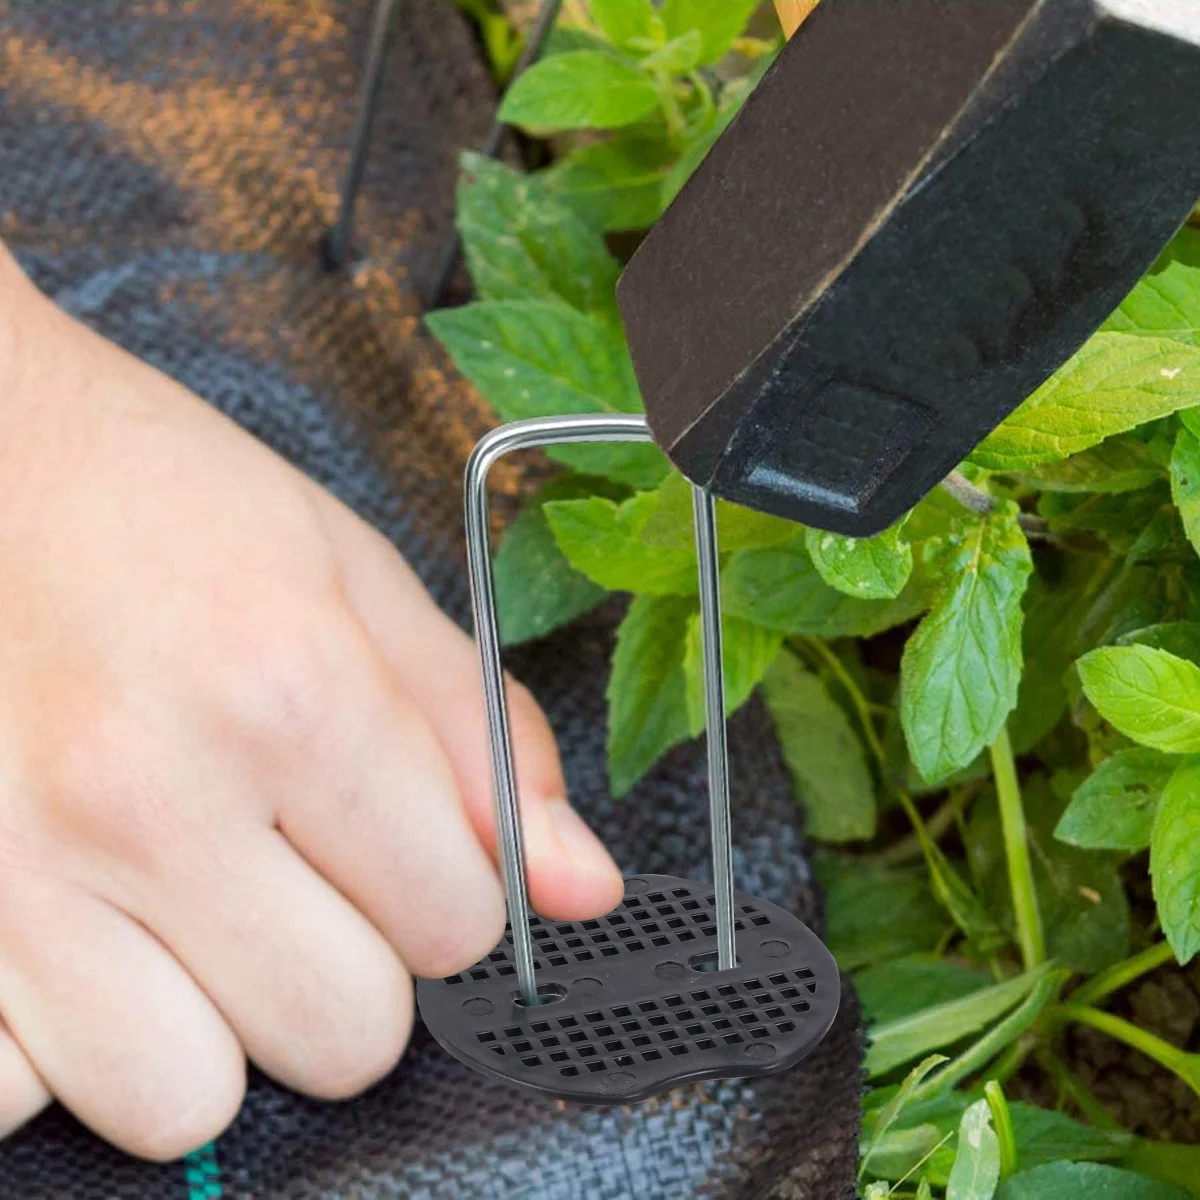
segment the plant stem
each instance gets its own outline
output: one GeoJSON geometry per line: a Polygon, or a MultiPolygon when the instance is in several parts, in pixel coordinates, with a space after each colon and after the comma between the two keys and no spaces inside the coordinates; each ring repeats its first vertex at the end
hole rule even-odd
{"type": "MultiPolygon", "coordinates": [[[[997,505],[997,499],[976,486],[959,472],[953,472],[941,481],[940,487],[970,511],[985,516],[994,511],[997,505]]],[[[1031,514],[1020,512],[1017,517],[1018,523],[1024,532],[1032,538],[1050,541],[1053,540],[1048,523],[1041,517],[1031,514]]]]}
{"type": "Polygon", "coordinates": [[[806,636],[803,644],[817,655],[829,668],[849,696],[857,714],[867,744],[878,765],[881,776],[885,773],[885,752],[873,723],[870,704],[841,660],[822,639],[806,636]]]}
{"type": "Polygon", "coordinates": [[[1147,973],[1175,958],[1168,942],[1161,941],[1095,975],[1070,994],[1069,1002],[1074,1005],[1093,1005],[1147,973]]]}
{"type": "Polygon", "coordinates": [[[658,72],[656,79],[656,83],[661,105],[667,124],[669,137],[673,140],[679,136],[684,127],[684,120],[675,91],[675,81],[664,72],[658,72]]]}
{"type": "Polygon", "coordinates": [[[1000,1157],[1000,1180],[1005,1180],[1017,1172],[1018,1160],[1016,1139],[1010,1111],[1002,1087],[994,1078],[985,1084],[985,1093],[999,1145],[1000,1157]]]}
{"type": "Polygon", "coordinates": [[[1035,1059],[1040,1066],[1092,1124],[1101,1129],[1121,1129],[1120,1123],[1112,1115],[1056,1054],[1043,1047],[1036,1052],[1035,1059]]]}
{"type": "Polygon", "coordinates": [[[1011,892],[1019,942],[1025,969],[1032,969],[1045,962],[1045,945],[1040,913],[1032,873],[1023,809],[1011,743],[1006,726],[1002,729],[990,748],[990,753],[1001,818],[1011,892]]]}
{"type": "MultiPolygon", "coordinates": [[[[969,784],[951,791],[947,798],[924,823],[927,835],[936,844],[955,823],[957,814],[969,799],[974,789],[969,784]]],[[[877,854],[869,856],[870,860],[885,865],[899,865],[922,856],[921,841],[915,832],[897,841],[877,854]]]]}
{"type": "Polygon", "coordinates": [[[990,1072],[991,1078],[1000,1084],[1007,1082],[1022,1066],[1036,1045],[1036,1040],[1027,1033],[1013,1043],[996,1062],[990,1072]]]}
{"type": "Polygon", "coordinates": [[[1200,1096],[1200,1054],[1188,1053],[1123,1019],[1101,1010],[1071,1003],[1056,1006],[1050,1015],[1059,1020],[1072,1021],[1092,1027],[1136,1049],[1179,1077],[1200,1096]]]}

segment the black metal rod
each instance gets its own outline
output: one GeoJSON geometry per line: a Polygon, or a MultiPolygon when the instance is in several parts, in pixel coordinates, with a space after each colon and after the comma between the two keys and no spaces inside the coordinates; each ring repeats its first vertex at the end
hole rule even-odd
{"type": "Polygon", "coordinates": [[[396,7],[396,0],[377,0],[361,87],[349,161],[343,180],[337,217],[326,238],[325,249],[328,266],[341,268],[352,255],[352,235],[357,202],[366,167],[371,133],[378,106],[386,50],[396,7]]]}
{"type": "MultiPolygon", "coordinates": [[[[509,82],[509,87],[539,57],[557,17],[562,0],[543,0],[535,20],[531,26],[509,82]]],[[[432,310],[439,302],[458,261],[460,245],[457,229],[452,228],[442,248],[425,297],[425,307],[432,310]]],[[[486,157],[497,158],[503,150],[510,127],[496,119],[482,148],[482,152],[486,157]]]]}

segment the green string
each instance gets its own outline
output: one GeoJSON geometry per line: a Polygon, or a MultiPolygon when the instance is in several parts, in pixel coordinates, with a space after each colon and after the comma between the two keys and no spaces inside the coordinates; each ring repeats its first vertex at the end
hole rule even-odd
{"type": "Polygon", "coordinates": [[[187,1183],[189,1191],[188,1200],[219,1200],[224,1193],[220,1181],[220,1170],[215,1145],[211,1143],[186,1157],[184,1161],[187,1183]]]}

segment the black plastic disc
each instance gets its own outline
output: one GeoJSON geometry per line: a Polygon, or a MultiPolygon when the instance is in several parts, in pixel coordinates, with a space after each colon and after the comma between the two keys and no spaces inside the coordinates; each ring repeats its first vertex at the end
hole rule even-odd
{"type": "Polygon", "coordinates": [[[837,1013],[841,984],[833,957],[806,924],[779,907],[744,893],[735,893],[737,968],[715,971],[717,946],[712,885],[667,876],[647,875],[627,879],[625,900],[608,916],[578,923],[531,919],[540,1005],[528,1008],[520,1002],[512,959],[511,931],[488,958],[456,976],[418,982],[417,995],[422,1018],[441,1045],[462,1062],[486,1074],[564,1100],[603,1104],[636,1101],[689,1081],[774,1074],[792,1067],[822,1039],[837,1013]]]}

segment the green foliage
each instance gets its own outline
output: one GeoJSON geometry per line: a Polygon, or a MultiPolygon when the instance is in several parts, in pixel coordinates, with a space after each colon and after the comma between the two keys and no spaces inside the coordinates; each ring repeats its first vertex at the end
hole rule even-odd
{"type": "Polygon", "coordinates": [[[1035,971],[973,992],[874,1027],[865,1063],[868,1076],[874,1078],[929,1052],[951,1045],[967,1035],[984,1029],[1026,997],[1045,971],[1035,971]]]}
{"type": "Polygon", "coordinates": [[[1151,835],[1151,869],[1155,897],[1164,932],[1180,963],[1188,963],[1200,949],[1200,855],[1196,852],[1200,841],[1200,758],[1189,758],[1178,767],[1164,788],[1151,835]]]}
{"type": "Polygon", "coordinates": [[[912,954],[934,950],[947,930],[948,922],[930,890],[923,871],[910,868],[895,869],[851,859],[824,857],[818,863],[818,873],[825,890],[826,918],[824,939],[843,970],[884,962],[912,954]]]}
{"type": "Polygon", "coordinates": [[[855,987],[865,1011],[874,1023],[881,1024],[972,994],[989,985],[991,978],[982,972],[934,955],[912,955],[868,967],[855,974],[855,987]]]}
{"type": "Polygon", "coordinates": [[[1139,743],[1167,753],[1190,753],[1200,751],[1200,666],[1163,650],[1141,645],[1096,649],[1079,660],[1079,673],[1086,696],[1105,719],[1126,736],[1139,743]]]}
{"type": "Polygon", "coordinates": [[[1186,1200],[1186,1194],[1171,1186],[1104,1164],[1059,1162],[1020,1172],[1005,1183],[998,1193],[999,1200],[1186,1200]]]}
{"type": "MultiPolygon", "coordinates": [[[[1048,956],[1080,972],[1097,971],[1124,957],[1129,952],[1130,930],[1129,905],[1118,872],[1119,856],[1083,851],[1055,840],[1054,832],[1062,817],[1064,803],[1042,777],[1027,780],[1022,790],[1034,888],[1042,918],[1048,956]]],[[[967,846],[971,871],[991,908],[1010,927],[1014,920],[1002,843],[1000,815],[996,807],[985,801],[975,807],[967,831],[967,846]]]]}
{"type": "Polygon", "coordinates": [[[832,587],[848,595],[863,599],[893,599],[901,593],[911,574],[913,562],[912,547],[904,540],[899,523],[873,538],[859,539],[811,529],[806,532],[806,547],[821,577],[832,587]]]}
{"type": "Polygon", "coordinates": [[[649,115],[660,103],[653,81],[635,66],[603,51],[579,50],[547,57],[524,72],[508,91],[498,113],[499,120],[533,130],[599,128],[631,125],[649,115]]]}
{"type": "Polygon", "coordinates": [[[992,1127],[989,1107],[986,1100],[980,1100],[968,1107],[963,1114],[959,1128],[956,1158],[947,1183],[946,1200],[992,1200],[1000,1180],[1000,1151],[997,1136],[992,1127]]]}
{"type": "Polygon", "coordinates": [[[540,637],[596,607],[608,593],[572,566],[557,542],[544,511],[549,502],[595,495],[620,496],[622,490],[602,479],[585,476],[565,476],[549,483],[527,501],[518,517],[506,530],[494,559],[494,584],[502,642],[512,645],[540,637]]]}
{"type": "Polygon", "coordinates": [[[783,753],[806,811],[808,833],[826,842],[841,842],[868,839],[875,833],[876,809],[874,786],[861,742],[846,714],[829,694],[821,679],[807,671],[794,655],[786,653],[780,656],[765,679],[765,696],[776,726],[783,753]]]}
{"type": "MultiPolygon", "coordinates": [[[[744,703],[778,657],[782,639],[781,634],[750,622],[726,616],[722,621],[722,653],[726,713],[731,714],[744,703]]],[[[706,717],[703,666],[702,629],[699,612],[689,619],[686,638],[684,665],[686,681],[689,735],[696,736],[706,728],[706,717]]]]}
{"type": "Polygon", "coordinates": [[[1070,803],[1055,828],[1055,836],[1062,841],[1086,849],[1136,852],[1149,846],[1154,819],[1163,790],[1175,769],[1177,760],[1152,750],[1136,748],[1117,752],[1100,764],[1092,774],[1074,790],[1070,803]]]}
{"type": "Polygon", "coordinates": [[[610,777],[614,794],[623,796],[664,752],[688,736],[687,687],[685,668],[686,630],[695,605],[684,597],[644,595],[635,599],[619,631],[608,688],[609,714],[608,750],[610,777]]]}
{"type": "MultiPolygon", "coordinates": [[[[570,413],[639,411],[640,400],[627,348],[619,330],[613,325],[559,304],[536,299],[479,302],[430,314],[426,322],[452,356],[456,365],[505,420],[570,413]]],[[[653,486],[667,470],[661,452],[649,445],[628,443],[550,448],[549,455],[581,472],[598,475],[637,487],[653,486]]]]}
{"type": "Polygon", "coordinates": [[[1096,334],[1071,360],[979,446],[971,458],[981,466],[995,470],[1024,469],[1060,460],[1097,444],[1111,436],[1195,404],[1200,397],[1200,348],[1170,339],[1104,332],[1096,334]]]}
{"type": "MultiPolygon", "coordinates": [[[[718,503],[727,710],[762,691],[812,839],[840,847],[817,855],[828,943],[862,997],[870,1034],[860,1182],[864,1196],[1142,1199],[1200,1192],[1196,1155],[1115,1129],[1082,1084],[1053,1067],[1064,1022],[1081,1021],[1140,1050],[1196,1087],[1196,1059],[1090,1005],[1164,960],[1132,918],[1126,887],[1150,866],[1160,928],[1181,963],[1200,951],[1200,249],[1200,231],[1185,229],[1098,332],[973,452],[948,490],[937,489],[887,532],[855,540],[718,503]],[[1049,1073],[1072,1105],[1098,1124],[1006,1099],[995,1083],[1017,1070],[1049,1073]],[[1089,1002],[1059,999],[1069,976],[1105,972],[1089,1002]]],[[[476,290],[474,303],[427,318],[433,335],[502,420],[574,412],[640,412],[641,403],[614,297],[621,232],[652,225],[736,113],[778,45],[745,35],[751,0],[580,0],[552,36],[545,58],[509,91],[503,115],[533,133],[554,132],[555,163],[530,175],[465,154],[457,219],[476,290]]],[[[671,747],[700,733],[705,723],[691,489],[651,445],[562,446],[549,451],[560,472],[533,494],[502,537],[494,563],[503,637],[509,644],[546,635],[616,592],[628,598],[607,683],[609,774],[614,795],[625,796],[671,747]]],[[[497,33],[497,58],[513,47],[497,33]]]]}
{"type": "Polygon", "coordinates": [[[511,168],[471,151],[461,155],[462,171],[457,192],[456,223],[463,240],[477,296],[480,300],[530,300],[561,301],[584,313],[614,316],[614,289],[620,266],[591,228],[570,205],[511,168]]]}
{"type": "Polygon", "coordinates": [[[971,762],[994,738],[1016,703],[1021,673],[1021,601],[1032,566],[1028,545],[1016,519],[1016,508],[1009,504],[982,520],[948,545],[943,568],[949,584],[906,645],[901,671],[902,719],[914,765],[929,782],[940,781],[971,762]]]}

